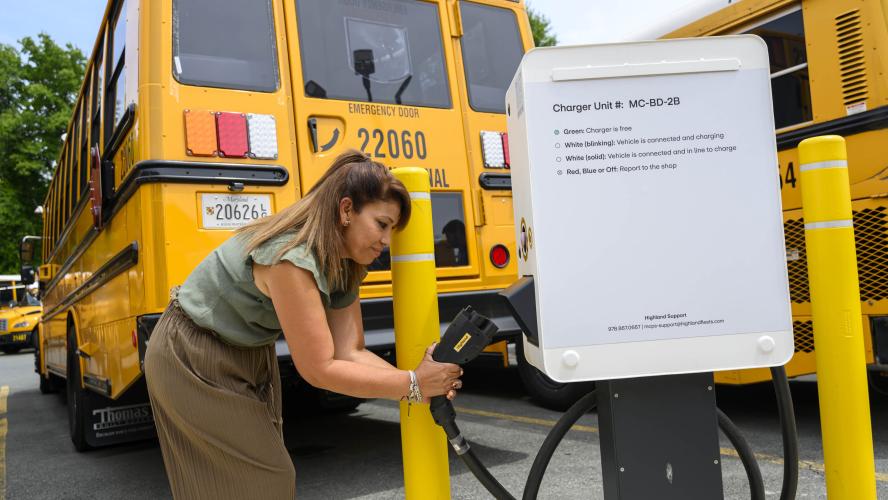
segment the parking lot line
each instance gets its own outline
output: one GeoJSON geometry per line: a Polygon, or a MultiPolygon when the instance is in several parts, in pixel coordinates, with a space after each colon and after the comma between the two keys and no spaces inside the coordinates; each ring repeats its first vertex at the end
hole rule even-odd
{"type": "Polygon", "coordinates": [[[2,386],[0,389],[0,500],[5,500],[6,496],[6,481],[5,452],[5,440],[8,426],[6,417],[5,417],[7,409],[7,402],[6,402],[9,391],[9,386],[2,386]]]}
{"type": "MultiPolygon", "coordinates": [[[[558,422],[553,420],[533,418],[500,413],[461,407],[456,407],[457,412],[461,414],[467,414],[485,417],[502,419],[517,422],[548,427],[553,427],[558,422]]],[[[575,424],[571,429],[583,432],[597,433],[599,428],[592,426],[588,426],[575,424]]]]}
{"type": "MultiPolygon", "coordinates": [[[[462,407],[455,407],[458,413],[505,420],[515,422],[541,426],[551,428],[558,422],[555,420],[534,418],[462,407]]],[[[824,473],[825,469],[824,464],[815,461],[803,460],[799,460],[799,468],[824,473]]],[[[783,465],[784,462],[782,457],[768,454],[756,453],[755,456],[759,462],[765,462],[777,465],[783,465]]],[[[575,424],[570,430],[574,431],[592,433],[599,433],[598,428],[593,426],[579,425],[575,424]]],[[[740,459],[738,452],[732,448],[721,447],[720,450],[721,455],[740,459]]],[[[877,482],[888,482],[888,474],[876,472],[875,477],[877,482]]]]}

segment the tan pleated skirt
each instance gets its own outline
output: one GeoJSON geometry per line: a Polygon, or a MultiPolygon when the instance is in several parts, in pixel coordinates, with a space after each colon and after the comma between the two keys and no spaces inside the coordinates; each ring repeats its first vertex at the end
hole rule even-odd
{"type": "Polygon", "coordinates": [[[295,473],[292,461],[284,445],[282,431],[280,379],[274,346],[255,348],[240,348],[226,344],[213,333],[194,324],[174,299],[163,313],[150,338],[144,363],[145,375],[167,475],[175,499],[293,499],[295,495],[295,473]]]}

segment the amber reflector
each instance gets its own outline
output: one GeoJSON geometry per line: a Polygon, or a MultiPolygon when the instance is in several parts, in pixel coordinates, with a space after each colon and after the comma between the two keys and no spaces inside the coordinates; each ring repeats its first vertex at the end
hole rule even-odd
{"type": "Polygon", "coordinates": [[[218,135],[219,155],[227,157],[245,157],[248,151],[248,137],[246,117],[240,113],[233,113],[221,112],[216,114],[216,120],[218,135]]]}
{"type": "Polygon", "coordinates": [[[186,153],[191,156],[215,156],[217,148],[215,116],[212,112],[204,110],[185,110],[186,153]]]}

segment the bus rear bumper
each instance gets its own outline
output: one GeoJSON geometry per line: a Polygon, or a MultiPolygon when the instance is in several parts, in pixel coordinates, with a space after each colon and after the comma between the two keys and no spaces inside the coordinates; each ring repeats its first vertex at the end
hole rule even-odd
{"type": "MultiPolygon", "coordinates": [[[[450,319],[466,306],[472,306],[476,311],[492,320],[500,328],[493,341],[512,339],[521,333],[520,327],[510,313],[503,298],[498,295],[499,290],[478,291],[440,294],[438,300],[439,306],[440,330],[442,334],[450,324],[450,319]]],[[[366,348],[392,361],[395,344],[392,298],[361,299],[365,341],[366,348]]],[[[144,360],[145,351],[151,332],[159,319],[160,314],[149,314],[137,318],[138,349],[140,362],[144,360]]],[[[276,342],[275,347],[279,363],[292,363],[285,339],[281,336],[276,342]]]]}
{"type": "MultiPolygon", "coordinates": [[[[494,341],[511,339],[521,333],[521,329],[510,313],[503,298],[498,295],[499,290],[487,290],[483,291],[440,294],[438,299],[439,307],[440,331],[442,335],[453,317],[466,306],[472,306],[476,311],[492,320],[499,329],[494,341]]],[[[361,304],[366,348],[392,361],[395,344],[392,299],[387,297],[375,299],[362,299],[361,304]]],[[[280,362],[290,359],[290,353],[285,340],[282,335],[276,342],[276,353],[280,362]]]]}
{"type": "Polygon", "coordinates": [[[16,331],[0,334],[0,349],[6,350],[33,347],[32,330],[27,330],[25,331],[16,331]]]}

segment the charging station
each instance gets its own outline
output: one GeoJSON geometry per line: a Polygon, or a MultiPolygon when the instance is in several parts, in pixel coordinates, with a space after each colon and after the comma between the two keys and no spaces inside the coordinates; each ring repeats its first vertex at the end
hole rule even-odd
{"type": "Polygon", "coordinates": [[[736,36],[619,44],[535,49],[525,55],[506,95],[520,280],[505,294],[525,332],[524,349],[529,362],[558,382],[597,381],[605,498],[723,498],[712,370],[783,366],[794,350],[774,132],[767,47],[757,36],[736,36]]]}

